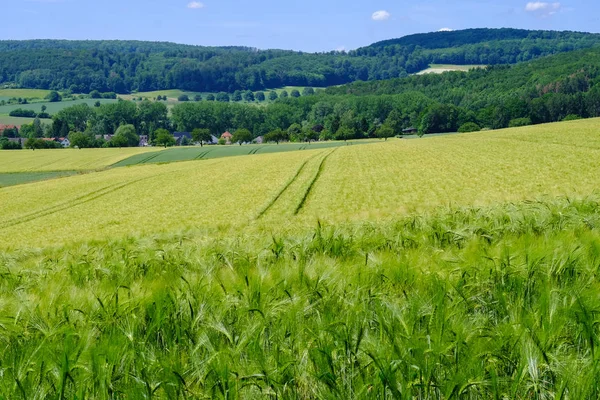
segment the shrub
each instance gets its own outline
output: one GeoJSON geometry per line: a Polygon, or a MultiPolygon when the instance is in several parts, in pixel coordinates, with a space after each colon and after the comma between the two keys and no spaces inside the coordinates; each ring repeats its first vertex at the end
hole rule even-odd
{"type": "Polygon", "coordinates": [[[9,116],[15,117],[34,118],[37,116],[36,112],[32,110],[27,110],[19,108],[19,109],[12,110],[9,114],[9,116]]]}
{"type": "Polygon", "coordinates": [[[459,127],[458,132],[462,133],[473,132],[477,132],[481,130],[481,127],[477,124],[473,122],[469,122],[464,124],[459,127]]]}
{"type": "Polygon", "coordinates": [[[580,116],[576,114],[569,114],[562,120],[565,121],[572,121],[581,119],[581,116],[580,116]]]}
{"type": "Polygon", "coordinates": [[[189,101],[189,96],[185,94],[183,94],[178,97],[178,101],[182,102],[186,102],[189,101]]]}
{"type": "Polygon", "coordinates": [[[520,118],[514,119],[509,122],[509,127],[519,127],[531,125],[532,123],[531,119],[527,117],[528,118],[520,118]]]}

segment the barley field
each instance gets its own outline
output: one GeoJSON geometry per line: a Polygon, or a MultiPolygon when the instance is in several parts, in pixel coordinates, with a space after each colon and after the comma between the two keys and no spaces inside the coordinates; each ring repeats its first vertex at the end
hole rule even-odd
{"type": "MultiPolygon", "coordinates": [[[[442,207],[484,206],[507,202],[592,194],[600,188],[600,136],[594,128],[598,120],[589,120],[511,130],[439,137],[417,140],[397,140],[361,145],[175,163],[133,166],[0,189],[0,203],[4,205],[0,221],[0,245],[13,247],[63,244],[73,240],[99,239],[197,229],[218,229],[223,226],[277,228],[292,226],[310,226],[318,220],[330,223],[348,223],[366,221],[384,221],[411,214],[427,213],[442,207]],[[563,126],[574,132],[568,135],[562,133],[563,126]]],[[[111,164],[127,152],[146,151],[142,149],[75,150],[41,153],[45,156],[63,155],[70,161],[35,159],[39,151],[29,153],[39,166],[30,161],[4,166],[20,170],[54,170],[60,165],[67,169],[89,169],[111,164]]]]}
{"type": "Polygon", "coordinates": [[[149,147],[142,148],[130,148],[74,149],[31,150],[13,151],[0,151],[0,173],[31,172],[70,171],[80,171],[100,169],[110,166],[122,160],[137,154],[163,150],[161,148],[149,147]]]}
{"type": "Polygon", "coordinates": [[[600,120],[588,120],[524,128],[288,152],[115,168],[0,189],[0,399],[437,399],[597,399],[600,395],[600,308],[598,276],[600,261],[600,120]]]}

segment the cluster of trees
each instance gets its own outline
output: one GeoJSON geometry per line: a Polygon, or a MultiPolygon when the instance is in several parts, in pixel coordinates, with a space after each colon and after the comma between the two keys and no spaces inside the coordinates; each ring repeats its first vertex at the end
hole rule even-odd
{"type": "Polygon", "coordinates": [[[150,91],[175,88],[200,92],[222,92],[231,93],[237,90],[259,91],[268,88],[287,86],[311,86],[322,87],[342,84],[359,80],[379,80],[400,77],[426,68],[429,63],[486,64],[492,65],[525,61],[555,53],[593,47],[600,42],[600,35],[568,32],[529,31],[509,29],[477,29],[463,31],[434,33],[409,36],[400,39],[382,42],[350,52],[334,52],[315,54],[277,50],[262,50],[240,47],[204,47],[152,42],[118,41],[62,41],[56,40],[0,41],[0,83],[11,82],[25,88],[70,89],[73,93],[150,91]]]}
{"type": "Polygon", "coordinates": [[[48,119],[52,117],[46,111],[47,107],[44,105],[42,105],[40,113],[37,113],[33,110],[23,109],[21,108],[15,109],[9,112],[9,116],[15,117],[32,118],[37,118],[48,119]]]}

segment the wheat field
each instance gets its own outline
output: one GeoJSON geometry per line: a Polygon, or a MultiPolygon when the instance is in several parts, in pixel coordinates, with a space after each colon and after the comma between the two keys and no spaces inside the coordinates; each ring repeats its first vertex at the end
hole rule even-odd
{"type": "MultiPolygon", "coordinates": [[[[441,207],[483,206],[515,201],[563,196],[579,197],[595,192],[600,186],[600,135],[596,129],[598,119],[501,131],[407,140],[394,140],[371,144],[288,153],[247,156],[223,159],[121,168],[0,189],[0,203],[4,205],[0,221],[0,243],[5,247],[59,245],[74,240],[102,239],[195,229],[199,230],[254,226],[267,230],[295,226],[312,226],[318,220],[334,223],[388,220],[406,215],[431,211],[441,207]]],[[[84,151],[65,152],[74,157],[66,163],[68,169],[106,165],[128,153],[122,150],[113,152],[100,150],[96,157],[86,159],[84,151]]],[[[46,164],[21,160],[20,169],[55,168],[61,161],[53,159],[46,164]]]]}

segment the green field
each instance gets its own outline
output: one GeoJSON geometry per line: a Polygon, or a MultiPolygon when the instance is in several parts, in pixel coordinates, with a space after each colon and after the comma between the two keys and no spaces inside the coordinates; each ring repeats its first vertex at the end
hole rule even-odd
{"type": "Polygon", "coordinates": [[[44,99],[50,92],[50,90],[34,89],[0,89],[0,100],[7,100],[11,98],[41,99],[44,99]]]}
{"type": "Polygon", "coordinates": [[[513,129],[433,137],[260,154],[260,146],[221,146],[165,150],[137,155],[118,150],[98,156],[92,151],[17,152],[0,153],[3,170],[37,171],[61,165],[71,170],[103,169],[98,171],[0,189],[0,373],[0,398],[9,398],[302,399],[594,399],[600,397],[600,305],[598,271],[600,263],[600,120],[594,119],[513,129]],[[239,156],[158,164],[144,156],[171,161],[207,151],[238,151],[239,156]],[[121,160],[130,167],[102,169],[121,160]],[[44,163],[34,157],[20,158],[33,153],[43,155],[44,163]],[[54,153],[69,156],[58,160],[54,153]]]}
{"type": "Polygon", "coordinates": [[[0,173],[0,188],[10,186],[33,182],[38,181],[58,178],[72,175],[78,172],[73,171],[60,171],[58,172],[42,172],[0,173]]]}
{"type": "Polygon", "coordinates": [[[65,108],[80,104],[86,104],[93,108],[95,103],[99,101],[102,104],[113,103],[117,101],[113,99],[78,99],[76,100],[66,100],[59,102],[40,102],[22,105],[23,104],[15,104],[0,106],[0,114],[8,115],[12,110],[19,109],[33,110],[36,112],[41,112],[41,106],[47,106],[46,112],[50,114],[54,114],[65,108]]]}
{"type": "Polygon", "coordinates": [[[208,146],[200,147],[198,146],[166,149],[161,151],[149,154],[138,154],[125,159],[113,165],[115,167],[130,166],[134,165],[163,163],[181,161],[200,160],[247,155],[277,153],[281,153],[293,151],[306,150],[322,149],[371,143],[375,141],[369,140],[359,140],[357,141],[340,142],[334,141],[329,142],[303,143],[263,144],[249,145],[208,146]]]}

